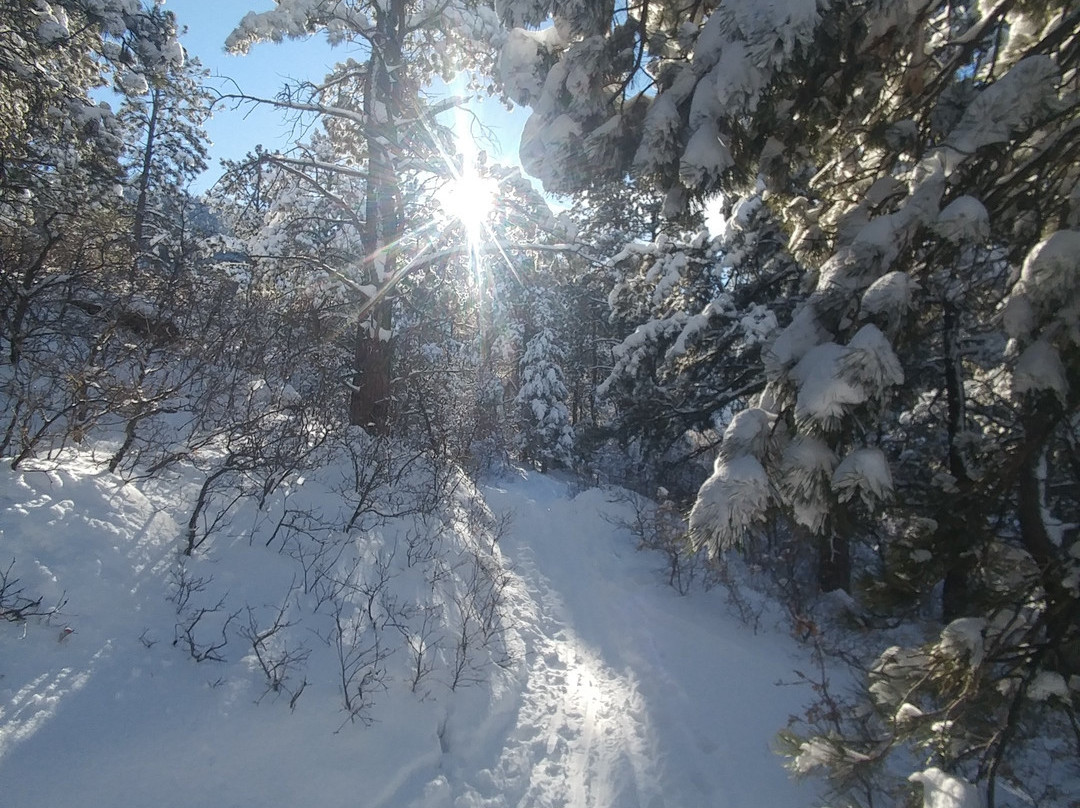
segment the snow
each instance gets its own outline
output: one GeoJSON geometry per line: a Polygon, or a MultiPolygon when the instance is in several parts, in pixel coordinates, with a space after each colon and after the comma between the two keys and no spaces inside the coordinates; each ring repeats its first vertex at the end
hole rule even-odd
{"type": "Polygon", "coordinates": [[[69,21],[65,9],[48,6],[42,15],[43,19],[39,24],[36,34],[38,39],[44,44],[52,44],[70,37],[69,21]]]}
{"type": "Polygon", "coordinates": [[[799,46],[806,46],[811,40],[820,19],[817,0],[778,0],[763,3],[758,0],[732,0],[719,6],[707,20],[695,44],[693,62],[695,69],[707,77],[699,83],[694,95],[691,125],[696,125],[695,111],[708,118],[708,109],[723,109],[748,113],[756,107],[763,89],[799,46]]]}
{"type": "MultiPolygon", "coordinates": [[[[60,468],[1,473],[0,520],[5,552],[16,556],[22,582],[53,602],[66,595],[64,614],[47,621],[0,622],[0,773],[5,808],[48,805],[171,806],[309,805],[378,808],[525,808],[560,805],[590,808],[809,806],[817,802],[813,786],[791,781],[769,746],[773,735],[810,695],[806,690],[774,684],[808,661],[786,635],[754,632],[730,616],[721,590],[680,597],[655,572],[661,560],[635,549],[635,541],[610,521],[630,513],[597,488],[573,496],[566,482],[518,471],[477,491],[496,516],[513,518],[494,555],[507,576],[510,664],[490,669],[488,681],[453,690],[434,680],[415,694],[400,680],[374,692],[371,724],[346,721],[332,676],[332,654],[310,630],[294,634],[313,651],[307,668],[290,686],[307,681],[292,710],[285,695],[267,692],[254,658],[232,633],[222,661],[197,663],[172,642],[177,606],[166,601],[191,479],[127,482],[104,473],[85,456],[71,453],[60,468]]],[[[238,609],[246,602],[260,619],[267,619],[289,590],[296,564],[255,536],[216,540],[205,558],[189,559],[189,571],[213,579],[208,596],[224,592],[238,609]]],[[[419,582],[402,560],[392,593],[405,598],[419,582]]],[[[447,538],[453,548],[471,543],[460,518],[447,538]]],[[[405,668],[404,646],[386,664],[396,673],[405,668]]]]}
{"type": "Polygon", "coordinates": [[[801,311],[773,345],[766,357],[767,369],[775,373],[783,362],[800,350],[806,350],[789,374],[797,386],[795,414],[798,422],[827,430],[835,428],[850,409],[871,399],[881,397],[888,387],[904,383],[904,372],[886,336],[873,324],[864,325],[844,347],[831,341],[816,345],[820,328],[810,306],[801,311]]]}
{"type": "Polygon", "coordinates": [[[520,143],[520,159],[527,172],[533,176],[544,178],[556,174],[559,155],[581,140],[582,132],[580,125],[567,114],[561,114],[551,121],[535,111],[527,120],[523,128],[520,143]]]}
{"type": "Polygon", "coordinates": [[[771,377],[775,377],[797,363],[812,349],[824,341],[827,332],[818,321],[817,316],[812,307],[807,306],[802,308],[796,313],[791,322],[777,337],[764,353],[766,369],[771,377]]]}
{"type": "Polygon", "coordinates": [[[486,42],[495,48],[501,47],[506,41],[507,33],[494,8],[461,2],[454,3],[433,3],[410,17],[409,28],[420,28],[427,22],[433,10],[441,7],[447,24],[446,30],[463,31],[468,37],[477,42],[486,42]]]}
{"type": "Polygon", "coordinates": [[[862,276],[867,273],[872,256],[867,253],[873,252],[873,245],[868,242],[864,246],[869,245],[868,249],[856,250],[854,246],[845,246],[840,248],[822,264],[818,271],[818,279],[816,289],[819,293],[838,292],[843,296],[863,287],[862,276]]]}
{"type": "Polygon", "coordinates": [[[702,186],[719,180],[722,174],[734,165],[734,161],[727,147],[722,141],[715,123],[706,120],[694,131],[682,156],[680,167],[680,176],[684,184],[693,187],[702,186]]]}
{"type": "Polygon", "coordinates": [[[869,509],[890,498],[893,490],[893,482],[887,459],[881,450],[873,447],[855,449],[843,459],[833,472],[832,487],[841,502],[845,502],[851,499],[857,494],[869,509]]]}
{"type": "Polygon", "coordinates": [[[1006,333],[1011,337],[1016,338],[1029,335],[1035,329],[1035,311],[1031,301],[1021,288],[1014,288],[1014,291],[1004,303],[1002,314],[1002,320],[1006,333]]]}
{"type": "Polygon", "coordinates": [[[1037,326],[1054,320],[1064,325],[1073,344],[1080,344],[1080,288],[1077,284],[1078,269],[1080,265],[1080,230],[1060,230],[1035,246],[1024,260],[1019,280],[1006,303],[1004,315],[1006,327],[1010,335],[1016,337],[1028,335],[1037,326]]]}
{"type": "Polygon", "coordinates": [[[898,213],[878,216],[860,228],[852,242],[852,248],[860,265],[865,266],[868,262],[872,262],[882,269],[887,269],[897,258],[903,245],[904,216],[898,213]]]}
{"type": "Polygon", "coordinates": [[[681,124],[681,117],[674,99],[670,91],[656,98],[650,106],[646,114],[642,136],[633,160],[634,168],[645,175],[659,170],[668,163],[679,139],[681,124]]]}
{"type": "Polygon", "coordinates": [[[924,712],[920,709],[911,703],[905,702],[897,710],[894,719],[897,724],[902,724],[914,722],[924,716],[924,712]]]}
{"type": "Polygon", "coordinates": [[[846,376],[857,381],[874,396],[880,396],[886,387],[900,385],[905,381],[902,367],[887,337],[874,325],[866,324],[851,339],[848,344],[848,352],[841,363],[846,376]]]}
{"type": "Polygon", "coordinates": [[[1035,341],[1022,352],[1013,371],[1012,382],[1012,390],[1019,395],[1047,390],[1054,393],[1060,401],[1064,402],[1068,396],[1069,386],[1064,366],[1057,350],[1045,340],[1040,339],[1035,341]]]}
{"type": "Polygon", "coordinates": [[[932,767],[920,772],[913,773],[908,778],[910,782],[923,784],[923,808],[981,808],[982,804],[977,788],[964,778],[947,774],[937,767],[932,767]]]}
{"type": "Polygon", "coordinates": [[[986,620],[982,618],[964,617],[952,621],[942,630],[936,649],[941,653],[954,658],[967,660],[972,667],[976,666],[981,663],[985,655],[985,637],[987,626],[986,620]]]}
{"type": "Polygon", "coordinates": [[[756,304],[740,318],[740,325],[743,331],[743,338],[750,345],[767,342],[776,334],[779,329],[776,315],[764,305],[756,304]]]}
{"type": "Polygon", "coordinates": [[[361,9],[342,2],[335,3],[331,12],[321,8],[323,0],[278,0],[275,9],[261,12],[249,11],[226,40],[226,50],[235,53],[247,53],[254,44],[265,41],[279,42],[287,38],[304,38],[319,30],[325,30],[331,45],[339,44],[347,39],[351,31],[365,32],[372,27],[369,19],[361,9]]]}
{"type": "Polygon", "coordinates": [[[967,195],[963,195],[950,202],[940,213],[935,224],[935,229],[941,236],[954,243],[985,241],[989,234],[989,215],[985,207],[979,200],[967,195]]]}
{"type": "Polygon", "coordinates": [[[776,415],[760,408],[750,407],[737,413],[725,430],[721,449],[725,457],[731,457],[748,454],[760,460],[764,460],[776,415]]]}
{"type": "Polygon", "coordinates": [[[644,279],[645,283],[656,283],[651,295],[651,299],[654,305],[658,305],[665,301],[674,289],[682,283],[689,264],[689,259],[685,252],[679,251],[670,254],[661,256],[655,261],[646,274],[644,279]]]}
{"type": "Polygon", "coordinates": [[[948,146],[967,156],[988,145],[1007,143],[1015,132],[1033,123],[1043,114],[1051,110],[1057,95],[1056,86],[1060,78],[1058,69],[1050,55],[1036,55],[1023,59],[1010,68],[1004,76],[982,89],[968,107],[946,141],[948,146]]]}
{"type": "Polygon", "coordinates": [[[1029,292],[1041,299],[1055,297],[1075,290],[1077,268],[1080,263],[1080,230],[1060,230],[1035,246],[1025,259],[1020,279],[1029,292]]]}
{"type": "Polygon", "coordinates": [[[919,677],[923,675],[930,660],[927,654],[918,649],[909,649],[898,646],[892,646],[882,652],[870,670],[870,683],[868,691],[872,699],[880,706],[889,706],[896,710],[910,697],[910,682],[913,677],[919,677]]]}
{"type": "Polygon", "coordinates": [[[600,35],[593,35],[572,44],[568,50],[565,63],[567,68],[564,84],[565,90],[569,93],[572,105],[588,105],[592,99],[592,89],[605,68],[605,38],[600,35]]]}
{"type": "Polygon", "coordinates": [[[829,429],[838,423],[850,406],[861,404],[867,399],[867,394],[860,386],[841,376],[841,363],[849,354],[848,348],[829,341],[810,349],[790,373],[798,386],[795,413],[798,422],[816,424],[829,429]]]}
{"type": "Polygon", "coordinates": [[[676,335],[683,331],[691,318],[683,312],[677,312],[669,318],[649,321],[637,327],[633,333],[612,349],[615,365],[609,375],[597,388],[597,396],[605,397],[612,385],[622,378],[637,376],[643,363],[651,356],[650,347],[670,335],[676,335]]]}
{"type": "Polygon", "coordinates": [[[899,316],[911,309],[914,293],[920,289],[919,284],[906,273],[901,271],[892,271],[884,275],[872,283],[863,294],[860,303],[860,313],[865,316],[880,314],[899,316]]]}
{"type": "MultiPolygon", "coordinates": [[[[510,31],[500,51],[498,62],[498,71],[504,90],[518,104],[528,104],[531,100],[538,99],[543,85],[538,70],[542,49],[546,51],[545,44],[546,32],[528,31],[518,28],[510,31]]],[[[554,28],[546,30],[553,32],[554,28]]]]}
{"type": "Polygon", "coordinates": [[[825,738],[816,737],[802,743],[799,748],[799,752],[792,763],[792,769],[796,774],[805,775],[810,773],[833,762],[837,755],[837,751],[825,738]]]}
{"type": "Polygon", "coordinates": [[[836,455],[825,442],[813,436],[799,435],[784,449],[781,469],[783,490],[791,503],[796,521],[815,533],[820,533],[824,526],[830,509],[830,499],[828,494],[833,473],[838,461],[836,455]]]}
{"type": "Polygon", "coordinates": [[[700,488],[689,517],[689,524],[693,540],[700,546],[704,546],[713,558],[737,545],[746,531],[754,524],[763,520],[772,497],[768,477],[760,461],[751,456],[745,455],[728,459],[722,454],[716,461],[713,473],[700,488]]]}
{"type": "Polygon", "coordinates": [[[1027,691],[1027,696],[1034,701],[1046,701],[1052,698],[1056,698],[1066,702],[1070,700],[1069,688],[1063,676],[1059,673],[1052,671],[1040,671],[1033,680],[1027,691]]]}
{"type": "Polygon", "coordinates": [[[725,295],[708,303],[702,311],[696,315],[687,316],[683,313],[678,313],[669,320],[673,323],[681,324],[681,329],[677,337],[665,354],[665,360],[669,361],[686,354],[691,344],[704,332],[708,329],[714,318],[722,314],[726,304],[730,303],[730,298],[725,295]]]}

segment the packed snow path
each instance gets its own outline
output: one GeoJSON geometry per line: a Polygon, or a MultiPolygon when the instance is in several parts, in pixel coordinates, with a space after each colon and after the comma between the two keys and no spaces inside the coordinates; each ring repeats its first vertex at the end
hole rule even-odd
{"type": "Polygon", "coordinates": [[[773,737],[807,694],[799,688],[778,686],[797,664],[789,644],[775,636],[755,635],[725,612],[722,597],[682,598],[662,583],[657,557],[636,551],[630,538],[605,517],[616,510],[603,492],[593,489],[571,499],[564,483],[536,475],[505,484],[488,486],[484,491],[492,510],[513,516],[511,530],[500,546],[520,580],[516,611],[525,645],[527,671],[516,716],[492,766],[469,760],[480,772],[452,791],[467,796],[447,805],[529,808],[646,808],[799,806],[811,803],[811,791],[790,781],[769,746],[773,737]]]}
{"type": "MultiPolygon", "coordinates": [[[[257,674],[238,648],[225,663],[195,663],[168,642],[176,615],[164,595],[179,526],[164,506],[167,490],[147,496],[102,474],[69,472],[15,476],[0,494],[0,532],[6,553],[46,570],[73,605],[65,613],[77,631],[60,643],[57,625],[0,626],[0,806],[7,808],[96,804],[120,808],[215,806],[355,808],[800,808],[814,804],[814,786],[790,782],[770,746],[775,733],[809,696],[804,688],[781,685],[801,663],[800,650],[781,633],[755,633],[730,615],[721,589],[680,597],[663,583],[658,556],[635,550],[633,538],[607,520],[623,508],[598,489],[573,496],[564,482],[526,473],[482,489],[490,508],[513,519],[499,546],[512,576],[508,597],[516,662],[487,684],[432,692],[420,699],[398,684],[380,695],[371,727],[343,723],[338,692],[327,670],[308,669],[309,686],[293,712],[282,699],[265,698],[257,674]]],[[[292,573],[284,558],[222,551],[209,563],[216,579],[235,593],[243,581],[249,603],[276,603],[292,573]]]]}

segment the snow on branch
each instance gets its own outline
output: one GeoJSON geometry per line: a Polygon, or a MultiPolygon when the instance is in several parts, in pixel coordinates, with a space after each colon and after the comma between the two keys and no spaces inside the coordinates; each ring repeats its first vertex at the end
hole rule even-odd
{"type": "Polygon", "coordinates": [[[302,39],[324,29],[332,45],[342,43],[350,33],[368,38],[373,27],[367,15],[353,3],[341,2],[328,3],[323,0],[277,0],[276,8],[267,11],[247,13],[236,28],[226,39],[225,46],[228,51],[235,53],[247,53],[254,44],[265,41],[280,42],[286,39],[302,39]]]}
{"type": "Polygon", "coordinates": [[[832,478],[832,488],[841,502],[846,502],[858,496],[867,508],[873,508],[889,499],[893,490],[893,481],[887,460],[883,452],[878,448],[859,448],[846,456],[836,468],[832,478]]]}
{"type": "Polygon", "coordinates": [[[903,370],[888,340],[876,326],[869,324],[859,330],[846,347],[829,341],[810,349],[789,373],[797,388],[795,415],[800,423],[826,430],[836,429],[851,408],[882,396],[888,387],[902,384],[904,380],[903,370]]]}
{"type": "Polygon", "coordinates": [[[814,533],[820,533],[824,527],[829,512],[831,483],[838,460],[837,456],[827,444],[818,437],[799,435],[785,449],[781,464],[781,481],[780,486],[785,498],[791,505],[796,522],[803,525],[814,533]]]}
{"type": "Polygon", "coordinates": [[[753,456],[741,456],[730,460],[718,458],[713,473],[700,489],[689,517],[690,537],[696,548],[705,548],[710,558],[716,558],[722,553],[736,546],[749,528],[754,524],[764,520],[771,498],[768,477],[762,464],[753,456]]]}

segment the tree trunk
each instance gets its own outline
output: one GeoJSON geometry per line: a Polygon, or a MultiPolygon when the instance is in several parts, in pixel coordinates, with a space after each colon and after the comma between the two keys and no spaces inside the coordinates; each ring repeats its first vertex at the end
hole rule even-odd
{"type": "MultiPolygon", "coordinates": [[[[389,342],[379,339],[378,332],[373,336],[368,322],[357,324],[354,357],[354,372],[350,402],[350,424],[361,426],[375,434],[384,435],[389,432],[389,422],[391,355],[389,342]]],[[[372,317],[376,330],[384,323],[389,326],[389,309],[384,304],[372,317]]]]}
{"type": "Polygon", "coordinates": [[[967,614],[970,609],[972,598],[972,577],[975,567],[973,554],[981,527],[977,517],[969,519],[972,483],[959,447],[959,439],[966,428],[966,404],[964,395],[962,358],[959,345],[959,309],[954,302],[946,300],[943,305],[943,338],[945,357],[945,382],[947,405],[948,467],[958,489],[958,495],[947,499],[937,516],[938,526],[934,538],[934,545],[946,558],[946,568],[942,591],[942,616],[945,623],[967,614]]]}
{"type": "MultiPolygon", "coordinates": [[[[388,4],[378,6],[376,19],[379,47],[373,50],[364,101],[367,130],[368,168],[365,207],[365,226],[362,239],[369,268],[369,282],[381,292],[394,283],[402,228],[401,194],[392,151],[397,145],[396,118],[402,107],[402,87],[397,77],[402,65],[402,40],[405,25],[403,0],[393,0],[388,4]]],[[[390,432],[392,310],[390,301],[384,298],[369,315],[357,324],[353,374],[353,389],[350,399],[350,422],[382,435],[390,432]]]]}
{"type": "Polygon", "coordinates": [[[154,153],[156,142],[156,132],[161,100],[161,89],[156,87],[152,90],[150,110],[148,112],[147,130],[142,159],[142,164],[138,182],[138,196],[135,210],[133,232],[135,245],[141,261],[149,249],[149,240],[146,234],[146,219],[154,153]]]}
{"type": "Polygon", "coordinates": [[[946,571],[944,575],[941,598],[942,621],[948,623],[958,618],[970,614],[972,602],[972,576],[976,567],[975,560],[970,549],[970,539],[965,535],[978,528],[954,515],[938,520],[938,529],[935,533],[934,542],[937,547],[945,546],[948,558],[946,571]]]}
{"type": "Polygon", "coordinates": [[[37,280],[43,272],[47,260],[54,246],[59,243],[61,237],[50,232],[49,228],[57,214],[51,214],[41,227],[44,237],[37,256],[26,268],[14,290],[15,303],[11,316],[8,336],[9,344],[9,361],[12,366],[19,365],[24,340],[26,336],[23,332],[24,322],[29,314],[37,280]]]}
{"type": "Polygon", "coordinates": [[[1016,486],[1017,514],[1022,542],[1038,566],[1045,599],[1043,621],[1050,658],[1065,677],[1080,673],[1080,601],[1067,584],[1068,569],[1062,550],[1051,538],[1044,519],[1044,494],[1039,472],[1043,453],[1053,431],[1061,419],[1035,406],[1023,418],[1025,444],[1021,448],[1021,464],[1016,486]]]}

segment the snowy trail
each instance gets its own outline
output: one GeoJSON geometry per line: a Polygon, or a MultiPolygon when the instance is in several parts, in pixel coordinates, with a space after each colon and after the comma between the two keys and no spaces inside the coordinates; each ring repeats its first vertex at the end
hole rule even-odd
{"type": "Polygon", "coordinates": [[[524,678],[515,724],[501,741],[497,762],[490,768],[482,768],[461,790],[466,798],[454,804],[494,806],[579,806],[583,808],[620,805],[659,808],[665,804],[655,787],[659,780],[657,752],[649,747],[650,731],[641,696],[632,678],[611,668],[574,632],[564,600],[541,573],[529,548],[516,541],[514,565],[519,578],[513,610],[525,644],[524,678]]]}
{"type": "Polygon", "coordinates": [[[613,506],[595,489],[570,500],[565,485],[549,478],[534,476],[508,484],[487,487],[485,494],[494,511],[513,514],[513,526],[500,546],[521,581],[515,610],[526,646],[526,669],[515,723],[500,741],[497,761],[453,791],[455,808],[537,808],[557,805],[578,808],[677,808],[684,806],[793,806],[809,804],[810,790],[790,782],[769,747],[771,736],[798,707],[802,694],[774,686],[796,664],[787,645],[776,638],[755,637],[723,612],[717,597],[707,604],[680,597],[662,584],[648,555],[640,553],[603,516],[613,506]]]}

